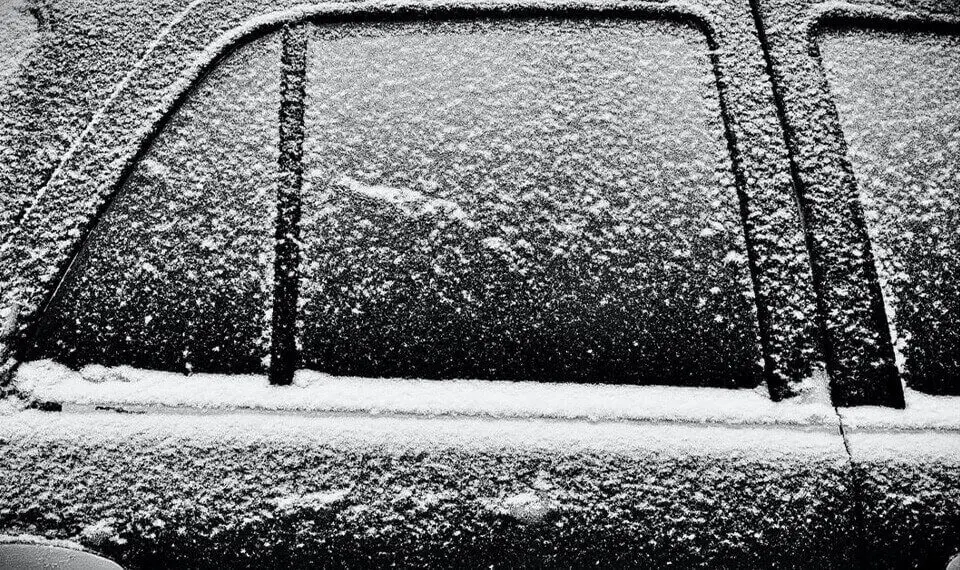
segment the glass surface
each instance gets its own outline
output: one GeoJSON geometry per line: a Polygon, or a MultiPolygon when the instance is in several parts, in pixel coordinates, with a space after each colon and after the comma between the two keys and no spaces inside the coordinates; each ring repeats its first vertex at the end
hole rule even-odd
{"type": "Polygon", "coordinates": [[[960,393],[960,193],[960,36],[928,33],[851,29],[834,29],[822,35],[819,44],[831,89],[834,94],[861,198],[901,366],[911,384],[929,391],[960,393]]]}
{"type": "Polygon", "coordinates": [[[333,373],[360,375],[753,386],[760,375],[755,314],[736,191],[705,37],[692,27],[663,20],[518,20],[317,26],[309,46],[303,232],[305,277],[302,285],[301,342],[305,366],[333,373]]]}
{"type": "Polygon", "coordinates": [[[220,64],[189,96],[138,163],[71,268],[43,320],[34,357],[53,357],[69,363],[126,364],[155,369],[252,371],[260,369],[265,356],[272,274],[277,165],[280,43],[278,38],[268,38],[243,47],[220,64]]]}

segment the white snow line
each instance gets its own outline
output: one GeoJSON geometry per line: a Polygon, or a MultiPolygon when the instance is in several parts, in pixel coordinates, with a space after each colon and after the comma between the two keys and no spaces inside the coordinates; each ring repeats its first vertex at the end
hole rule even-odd
{"type": "Polygon", "coordinates": [[[778,403],[770,400],[764,389],[746,390],[683,387],[522,382],[478,380],[440,380],[337,377],[310,371],[299,371],[291,387],[270,386],[265,375],[180,374],[119,367],[87,366],[78,372],[51,361],[24,362],[12,382],[15,389],[26,399],[76,405],[133,408],[153,406],[227,411],[241,409],[272,411],[509,418],[572,419],[596,421],[622,421],[811,426],[837,426],[837,417],[832,406],[821,398],[798,398],[778,403]]]}
{"type": "Polygon", "coordinates": [[[406,214],[412,216],[418,216],[438,212],[451,219],[458,220],[465,220],[469,217],[455,201],[431,197],[413,189],[379,185],[370,185],[344,175],[335,180],[335,184],[348,190],[353,193],[374,201],[391,205],[406,214]]]}
{"type": "Polygon", "coordinates": [[[905,386],[904,393],[906,408],[901,410],[878,406],[863,406],[838,409],[844,426],[849,430],[883,430],[919,430],[960,431],[960,396],[936,396],[915,391],[905,386]]]}
{"type": "Polygon", "coordinates": [[[459,454],[480,450],[501,454],[506,450],[523,453],[534,450],[570,454],[587,450],[608,453],[639,453],[653,461],[666,457],[714,456],[773,465],[783,460],[805,463],[815,457],[835,462],[847,458],[835,426],[791,426],[700,424],[669,422],[594,422],[531,418],[506,418],[495,421],[479,417],[442,417],[294,414],[284,416],[280,422],[274,414],[239,412],[170,415],[161,413],[126,414],[110,411],[72,412],[66,409],[61,414],[27,410],[3,416],[0,422],[0,438],[12,443],[13,448],[35,449],[39,442],[54,441],[56,445],[116,452],[119,445],[149,452],[168,449],[181,454],[185,442],[188,448],[206,454],[230,453],[239,446],[255,445],[259,449],[306,450],[327,447],[342,453],[357,450],[455,450],[459,454]]]}

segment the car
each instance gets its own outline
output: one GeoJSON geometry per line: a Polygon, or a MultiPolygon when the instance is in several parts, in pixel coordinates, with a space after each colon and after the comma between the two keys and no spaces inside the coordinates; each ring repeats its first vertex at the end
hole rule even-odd
{"type": "Polygon", "coordinates": [[[131,567],[513,567],[942,568],[960,548],[960,351],[956,227],[960,178],[960,11],[950,6],[884,0],[867,5],[800,0],[544,3],[463,2],[268,3],[252,0],[88,4],[66,1],[5,7],[0,139],[3,399],[0,532],[72,541],[131,567]]]}

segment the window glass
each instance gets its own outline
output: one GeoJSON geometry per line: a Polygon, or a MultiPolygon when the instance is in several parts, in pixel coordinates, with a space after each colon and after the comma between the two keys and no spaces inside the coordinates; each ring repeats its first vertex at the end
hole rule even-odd
{"type": "Polygon", "coordinates": [[[53,357],[72,363],[128,364],[158,369],[246,371],[260,369],[266,352],[267,312],[270,304],[276,188],[279,91],[279,39],[271,38],[247,45],[228,57],[192,93],[139,162],[73,264],[42,321],[35,357],[53,357]]]}
{"type": "Polygon", "coordinates": [[[593,20],[525,20],[317,26],[309,48],[303,221],[304,267],[300,339],[305,366],[337,374],[753,386],[760,380],[756,322],[737,197],[706,40],[698,29],[671,21],[593,20]]]}
{"type": "Polygon", "coordinates": [[[856,29],[832,29],[822,34],[819,44],[830,85],[835,99],[857,182],[900,362],[913,386],[932,391],[960,393],[960,231],[960,35],[856,29]]]}

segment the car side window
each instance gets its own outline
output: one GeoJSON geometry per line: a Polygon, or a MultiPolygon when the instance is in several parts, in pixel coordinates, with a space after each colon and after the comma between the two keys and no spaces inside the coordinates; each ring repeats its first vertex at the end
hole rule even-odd
{"type": "Polygon", "coordinates": [[[303,361],[309,367],[340,374],[739,386],[755,386],[760,379],[757,327],[736,189],[720,113],[716,82],[703,32],[684,22],[625,19],[538,19],[316,27],[309,46],[305,159],[303,308],[301,319],[303,361]]]}
{"type": "MultiPolygon", "coordinates": [[[[340,374],[736,386],[754,387],[762,380],[757,321],[737,193],[707,38],[693,24],[665,19],[601,18],[581,19],[543,18],[409,23],[312,25],[307,69],[299,342],[303,366],[340,374]]],[[[76,260],[43,318],[35,354],[80,363],[92,362],[177,370],[262,370],[268,339],[276,167],[279,50],[276,35],[239,49],[200,85],[147,150],[76,260]]]]}
{"type": "Polygon", "coordinates": [[[960,80],[960,35],[909,29],[843,27],[826,28],[819,36],[819,48],[838,111],[857,185],[888,311],[900,368],[910,386],[936,393],[957,392],[960,386],[955,380],[960,372],[960,235],[956,232],[960,224],[960,80]]]}
{"type": "Polygon", "coordinates": [[[181,371],[201,370],[239,372],[261,371],[266,356],[272,274],[278,150],[279,38],[274,36],[240,47],[198,85],[147,148],[117,192],[116,198],[97,224],[64,279],[40,323],[33,357],[51,357],[76,365],[92,363],[181,371]]]}

